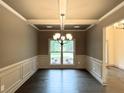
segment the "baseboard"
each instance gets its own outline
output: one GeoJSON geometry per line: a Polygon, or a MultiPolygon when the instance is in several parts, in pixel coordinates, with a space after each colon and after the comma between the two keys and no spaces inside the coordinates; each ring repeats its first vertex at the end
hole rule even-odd
{"type": "Polygon", "coordinates": [[[92,71],[88,69],[86,70],[97,80],[103,85],[102,78],[100,77],[99,76],[95,71],[92,71]]]}
{"type": "Polygon", "coordinates": [[[113,66],[122,70],[124,70],[124,67],[123,66],[115,65],[113,66]]]}
{"type": "Polygon", "coordinates": [[[116,65],[112,64],[111,65],[107,65],[107,67],[114,67],[116,65]]]}
{"type": "Polygon", "coordinates": [[[28,80],[37,70],[38,69],[37,64],[37,56],[30,58],[22,61],[15,64],[13,64],[11,65],[0,69],[0,93],[13,93],[28,80]]]}
{"type": "Polygon", "coordinates": [[[103,78],[102,75],[103,77],[102,72],[102,61],[98,59],[88,56],[86,57],[87,63],[87,67],[86,68],[89,73],[103,85],[107,85],[103,82],[103,78]]]}

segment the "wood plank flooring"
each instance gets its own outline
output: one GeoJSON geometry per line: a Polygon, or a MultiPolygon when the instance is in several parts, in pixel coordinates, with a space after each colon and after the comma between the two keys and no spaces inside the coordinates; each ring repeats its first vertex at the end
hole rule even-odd
{"type": "Polygon", "coordinates": [[[121,89],[117,87],[116,89],[116,82],[112,82],[114,81],[115,78],[113,78],[113,81],[111,79],[112,73],[109,78],[110,80],[110,81],[109,85],[106,87],[104,87],[95,79],[85,70],[79,70],[59,69],[61,70],[56,69],[54,70],[41,70],[37,71],[37,73],[32,76],[21,88],[16,91],[16,93],[124,93],[124,87],[121,89]]]}

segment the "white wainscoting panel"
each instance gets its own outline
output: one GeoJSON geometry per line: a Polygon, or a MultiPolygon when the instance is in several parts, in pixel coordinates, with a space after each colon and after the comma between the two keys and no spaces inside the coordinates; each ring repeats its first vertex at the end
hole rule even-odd
{"type": "Polygon", "coordinates": [[[85,63],[86,59],[85,61],[85,55],[76,55],[75,58],[74,65],[50,65],[50,56],[48,55],[40,55],[39,54],[38,59],[39,68],[43,69],[56,68],[70,68],[81,69],[85,69],[85,65],[86,61],[85,63]]]}
{"type": "Polygon", "coordinates": [[[13,64],[4,68],[1,68],[0,71],[0,93],[13,93],[26,81],[36,72],[38,68],[37,65],[37,56],[30,58],[23,61],[19,62],[15,64],[13,64]]]}
{"type": "Polygon", "coordinates": [[[87,63],[86,66],[87,64],[86,68],[101,84],[103,84],[102,77],[102,64],[103,62],[102,61],[92,57],[87,56],[86,58],[87,62],[86,60],[87,63]]]}
{"type": "Polygon", "coordinates": [[[77,68],[81,69],[85,69],[86,67],[86,56],[84,55],[76,55],[75,59],[76,67],[77,68]]]}

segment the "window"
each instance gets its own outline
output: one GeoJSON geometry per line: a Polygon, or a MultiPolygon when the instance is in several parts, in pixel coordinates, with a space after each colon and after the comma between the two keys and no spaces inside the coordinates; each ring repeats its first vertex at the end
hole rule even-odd
{"type": "Polygon", "coordinates": [[[61,45],[57,42],[59,41],[51,40],[50,41],[50,58],[51,64],[61,64],[61,45]]]}
{"type": "Polygon", "coordinates": [[[61,47],[60,43],[57,42],[59,41],[51,40],[50,41],[50,63],[54,65],[57,64],[55,65],[59,64],[58,65],[64,64],[67,65],[71,64],[69,65],[74,64],[74,41],[73,40],[69,41],[63,41],[66,42],[63,46],[63,51],[61,51],[62,45],[61,47]],[[63,61],[62,63],[61,61],[61,57],[63,61]],[[62,57],[63,54],[63,59],[62,57]]]}

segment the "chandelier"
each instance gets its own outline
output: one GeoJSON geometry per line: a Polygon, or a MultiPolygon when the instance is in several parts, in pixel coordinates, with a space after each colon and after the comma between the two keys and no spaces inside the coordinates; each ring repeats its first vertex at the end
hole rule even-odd
{"type": "Polygon", "coordinates": [[[123,20],[119,22],[114,24],[114,28],[119,29],[124,29],[124,20],[123,20]]]}
{"type": "Polygon", "coordinates": [[[66,41],[72,40],[73,37],[72,36],[70,33],[65,34],[63,33],[64,31],[64,16],[66,15],[62,14],[61,15],[61,21],[60,28],[61,26],[60,33],[56,33],[53,35],[53,39],[58,41],[61,45],[65,44],[67,42],[63,42],[66,41]]]}

